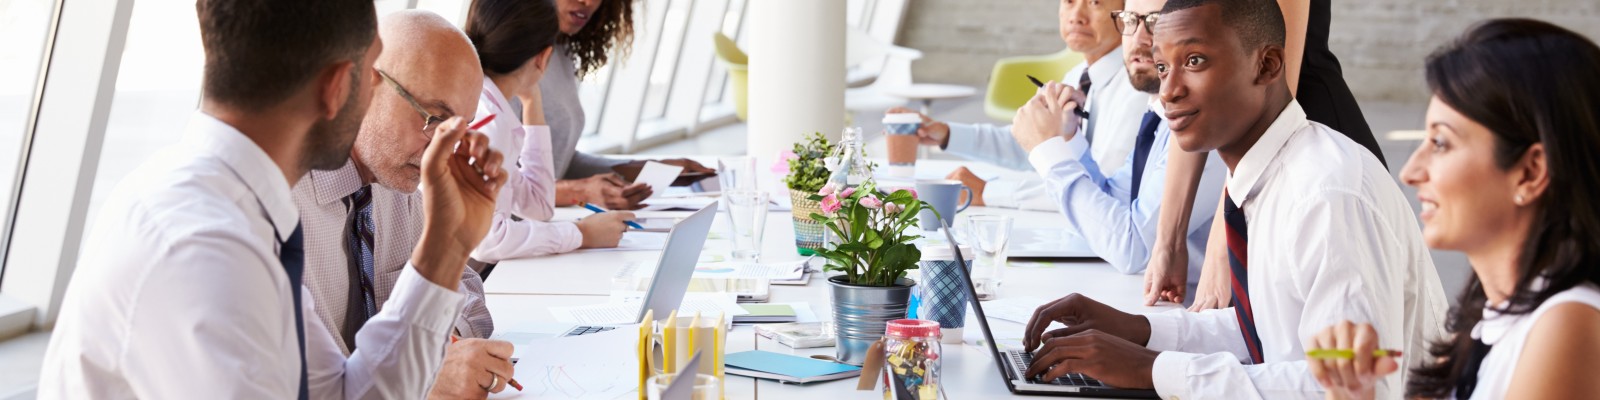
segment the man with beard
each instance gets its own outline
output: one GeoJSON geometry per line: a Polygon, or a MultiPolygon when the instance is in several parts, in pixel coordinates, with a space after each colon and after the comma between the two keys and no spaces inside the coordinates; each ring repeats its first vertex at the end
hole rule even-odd
{"type": "MultiPolygon", "coordinates": [[[[302,214],[306,248],[307,287],[319,306],[318,315],[327,329],[319,333],[331,337],[347,355],[359,348],[358,336],[369,319],[381,312],[420,237],[423,220],[422,198],[417,193],[421,158],[436,125],[459,114],[470,119],[476,109],[482,74],[475,49],[465,34],[437,14],[409,9],[387,15],[379,24],[379,35],[386,47],[374,66],[380,77],[365,119],[339,129],[359,132],[342,168],[308,173],[294,189],[294,199],[302,214]]],[[[450,334],[468,338],[450,345],[433,392],[446,397],[482,397],[502,389],[512,371],[510,342],[482,339],[492,334],[493,322],[484,301],[483,280],[470,266],[459,275],[459,291],[468,299],[450,334]]]]}
{"type": "Polygon", "coordinates": [[[486,136],[468,130],[460,118],[443,121],[415,166],[423,183],[422,234],[382,311],[367,321],[357,351],[345,356],[316,316],[317,302],[302,286],[304,239],[290,189],[308,172],[342,166],[355,139],[354,124],[362,118],[379,77],[372,67],[383,51],[371,0],[201,0],[196,5],[206,59],[202,102],[181,142],[137,168],[113,191],[87,241],[45,358],[39,394],[44,398],[245,398],[260,399],[417,398],[427,391],[440,364],[451,323],[460,312],[464,296],[455,291],[469,253],[488,228],[496,194],[506,179],[499,154],[489,149],[486,136]]]}

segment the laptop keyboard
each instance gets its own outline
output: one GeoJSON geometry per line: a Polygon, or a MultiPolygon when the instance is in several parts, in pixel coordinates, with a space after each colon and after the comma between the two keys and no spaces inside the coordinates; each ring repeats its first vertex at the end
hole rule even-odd
{"type": "Polygon", "coordinates": [[[577,326],[562,335],[563,337],[577,336],[594,333],[609,331],[615,329],[615,327],[605,326],[577,326]]]}
{"type": "MultiPolygon", "coordinates": [[[[1048,384],[1070,386],[1106,386],[1097,380],[1084,375],[1080,373],[1070,373],[1051,381],[1042,381],[1033,377],[1026,377],[1026,382],[1037,384],[1048,384]]],[[[1027,367],[1032,364],[1033,358],[1031,353],[1023,351],[1006,351],[1007,355],[1011,358],[1011,362],[1012,368],[1016,376],[1024,376],[1027,367]]]]}

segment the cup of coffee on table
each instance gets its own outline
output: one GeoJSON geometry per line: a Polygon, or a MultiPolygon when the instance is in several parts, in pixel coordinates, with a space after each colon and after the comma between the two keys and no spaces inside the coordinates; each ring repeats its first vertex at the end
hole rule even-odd
{"type": "Polygon", "coordinates": [[[882,121],[884,127],[887,144],[888,174],[897,177],[914,177],[918,142],[916,134],[922,122],[920,115],[915,113],[890,113],[885,115],[882,121]]]}

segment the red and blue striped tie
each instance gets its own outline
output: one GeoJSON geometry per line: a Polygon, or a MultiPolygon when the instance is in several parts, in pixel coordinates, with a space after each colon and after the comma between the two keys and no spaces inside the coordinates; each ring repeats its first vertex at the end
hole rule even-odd
{"type": "Polygon", "coordinates": [[[1226,202],[1224,210],[1224,218],[1226,226],[1226,236],[1229,259],[1232,275],[1231,287],[1233,304],[1244,340],[1246,344],[1253,364],[1259,364],[1263,362],[1261,343],[1253,317],[1253,311],[1248,293],[1247,228],[1245,217],[1242,211],[1230,196],[1226,194],[1226,202]]]}

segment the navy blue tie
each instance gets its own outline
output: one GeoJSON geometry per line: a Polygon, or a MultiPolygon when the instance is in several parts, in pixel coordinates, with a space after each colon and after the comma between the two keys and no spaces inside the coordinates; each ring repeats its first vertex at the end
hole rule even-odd
{"type": "Polygon", "coordinates": [[[290,281],[294,309],[295,329],[297,335],[301,365],[299,376],[299,382],[298,399],[305,400],[309,398],[308,391],[308,384],[307,365],[305,353],[305,339],[302,309],[301,289],[304,264],[304,252],[302,240],[302,231],[298,223],[293,232],[287,240],[280,243],[280,251],[279,258],[290,281]]]}
{"type": "Polygon", "coordinates": [[[1155,131],[1161,122],[1159,117],[1154,111],[1147,111],[1143,118],[1140,128],[1136,137],[1136,145],[1134,150],[1133,167],[1130,196],[1130,200],[1137,199],[1145,165],[1149,157],[1149,153],[1153,145],[1155,131]]]}

